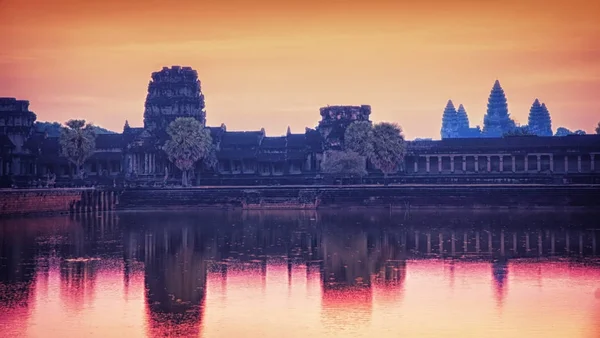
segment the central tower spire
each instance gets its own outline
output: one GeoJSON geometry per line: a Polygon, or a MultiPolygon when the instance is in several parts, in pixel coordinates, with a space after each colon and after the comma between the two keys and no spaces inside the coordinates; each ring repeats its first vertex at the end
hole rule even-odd
{"type": "Polygon", "coordinates": [[[513,120],[510,117],[508,110],[507,100],[503,89],[500,84],[499,80],[496,80],[491,91],[488,99],[487,112],[484,118],[484,127],[483,132],[486,137],[501,137],[504,133],[508,132],[514,128],[515,124],[513,120]]]}

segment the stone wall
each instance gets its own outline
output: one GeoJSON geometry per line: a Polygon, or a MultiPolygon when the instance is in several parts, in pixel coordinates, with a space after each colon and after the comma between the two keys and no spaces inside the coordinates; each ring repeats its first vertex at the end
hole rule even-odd
{"type": "Polygon", "coordinates": [[[115,206],[118,202],[118,192],[113,190],[79,189],[36,189],[10,190],[0,190],[0,216],[33,214],[56,213],[82,213],[86,212],[114,210],[115,206]]]}
{"type": "Polygon", "coordinates": [[[385,187],[385,186],[366,186],[338,187],[331,186],[309,187],[225,187],[178,189],[131,189],[124,191],[120,198],[119,209],[181,209],[214,208],[270,209],[307,209],[348,207],[437,208],[515,208],[600,207],[600,186],[556,185],[460,185],[428,186],[410,185],[385,187]]]}

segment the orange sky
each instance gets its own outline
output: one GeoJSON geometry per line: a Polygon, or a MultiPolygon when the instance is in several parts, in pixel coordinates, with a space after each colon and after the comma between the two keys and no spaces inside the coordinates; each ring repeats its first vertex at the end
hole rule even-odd
{"type": "Polygon", "coordinates": [[[266,0],[129,1],[113,0],[0,0],[0,95],[29,100],[39,120],[64,121],[70,118],[80,117],[119,132],[127,118],[132,126],[142,124],[143,106],[150,74],[164,66],[179,65],[191,66],[198,71],[206,98],[208,125],[226,124],[229,130],[266,129],[268,135],[283,134],[289,124],[295,133],[317,125],[320,107],[329,104],[370,104],[373,109],[372,120],[399,122],[408,137],[439,137],[442,111],[448,99],[465,105],[472,125],[482,124],[488,95],[495,79],[499,79],[507,94],[510,112],[517,122],[526,123],[529,108],[536,97],[546,103],[552,115],[554,129],[560,126],[592,132],[600,118],[600,2],[585,0],[555,1],[522,0],[484,1],[479,0],[435,1],[372,0],[368,1],[266,0]]]}

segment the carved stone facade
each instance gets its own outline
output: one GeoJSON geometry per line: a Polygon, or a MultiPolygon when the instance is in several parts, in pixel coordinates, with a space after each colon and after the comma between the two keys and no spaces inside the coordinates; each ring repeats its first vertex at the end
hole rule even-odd
{"type": "Polygon", "coordinates": [[[325,149],[335,149],[340,150],[343,146],[344,134],[347,127],[352,123],[356,121],[370,121],[369,117],[371,113],[371,107],[368,105],[363,105],[359,106],[329,106],[320,108],[321,121],[319,123],[317,129],[325,141],[325,149]]]}
{"type": "Polygon", "coordinates": [[[36,175],[35,160],[33,155],[34,150],[30,141],[36,116],[37,115],[29,110],[29,101],[12,98],[0,98],[0,176],[11,175],[36,175]]]}
{"type": "Polygon", "coordinates": [[[148,86],[148,91],[145,104],[144,119],[144,128],[149,131],[162,131],[166,130],[167,126],[178,117],[194,117],[204,125],[206,120],[204,96],[201,90],[201,85],[196,71],[189,67],[184,67],[174,66],[170,68],[165,67],[160,71],[152,73],[152,78],[148,86]]]}

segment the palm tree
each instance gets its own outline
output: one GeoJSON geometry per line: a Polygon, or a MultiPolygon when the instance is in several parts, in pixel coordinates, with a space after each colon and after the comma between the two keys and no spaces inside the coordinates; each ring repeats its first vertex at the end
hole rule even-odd
{"type": "Polygon", "coordinates": [[[83,165],[88,158],[94,153],[95,147],[95,139],[96,135],[92,124],[86,124],[86,120],[70,120],[66,122],[64,127],[61,127],[60,139],[61,155],[67,158],[70,162],[74,164],[76,168],[76,177],[82,178],[83,174],[83,165]]]}
{"type": "Polygon", "coordinates": [[[206,128],[197,119],[190,117],[179,117],[168,125],[167,132],[171,139],[167,141],[163,147],[170,161],[174,163],[182,172],[182,186],[189,186],[188,176],[197,161],[202,160],[208,165],[214,165],[215,161],[214,157],[215,152],[213,146],[210,131],[206,128]]]}
{"type": "Polygon", "coordinates": [[[387,176],[391,173],[397,172],[400,164],[403,161],[406,149],[401,127],[393,123],[382,122],[373,126],[372,137],[372,151],[369,155],[369,159],[374,166],[382,171],[384,175],[384,184],[387,185],[387,176]]]}

